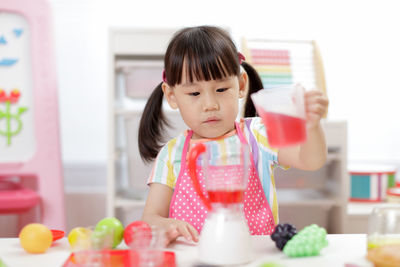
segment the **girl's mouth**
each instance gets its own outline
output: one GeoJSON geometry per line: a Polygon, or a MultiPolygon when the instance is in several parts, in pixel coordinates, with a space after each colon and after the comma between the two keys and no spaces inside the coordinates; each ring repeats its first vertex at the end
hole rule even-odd
{"type": "Polygon", "coordinates": [[[211,117],[207,118],[204,122],[205,123],[214,123],[220,121],[220,119],[216,117],[211,117]]]}

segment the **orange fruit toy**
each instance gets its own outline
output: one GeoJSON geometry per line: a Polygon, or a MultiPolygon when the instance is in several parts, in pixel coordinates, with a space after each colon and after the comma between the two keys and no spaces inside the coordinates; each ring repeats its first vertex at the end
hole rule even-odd
{"type": "Polygon", "coordinates": [[[19,235],[20,243],[24,250],[30,253],[43,253],[51,246],[53,238],[51,231],[47,227],[42,224],[37,223],[33,223],[25,226],[21,231],[19,235]]]}

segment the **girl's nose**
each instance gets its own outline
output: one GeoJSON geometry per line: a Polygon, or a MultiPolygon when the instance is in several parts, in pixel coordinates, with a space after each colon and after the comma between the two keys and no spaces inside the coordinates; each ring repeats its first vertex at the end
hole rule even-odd
{"type": "Polygon", "coordinates": [[[204,100],[203,109],[205,111],[212,111],[217,110],[219,109],[219,105],[217,100],[214,96],[210,95],[207,95],[204,100]]]}

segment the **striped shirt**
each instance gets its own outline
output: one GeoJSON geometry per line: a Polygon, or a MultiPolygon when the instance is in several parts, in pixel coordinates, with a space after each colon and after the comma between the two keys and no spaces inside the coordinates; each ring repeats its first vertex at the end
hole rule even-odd
{"type": "MultiPolygon", "coordinates": [[[[255,166],[266,197],[268,201],[276,223],[278,222],[278,207],[273,169],[278,166],[277,150],[269,146],[264,125],[259,117],[241,119],[239,124],[250,147],[252,153],[255,166]]],[[[148,184],[153,183],[159,183],[164,184],[174,189],[176,180],[180,172],[184,144],[189,130],[187,130],[178,136],[170,141],[161,149],[156,158],[152,171],[148,180],[148,184]]],[[[239,139],[235,129],[227,134],[217,139],[223,147],[229,144],[235,143],[235,139],[239,139]]],[[[194,140],[190,140],[190,147],[200,142],[210,141],[210,139],[198,139],[194,140]]]]}

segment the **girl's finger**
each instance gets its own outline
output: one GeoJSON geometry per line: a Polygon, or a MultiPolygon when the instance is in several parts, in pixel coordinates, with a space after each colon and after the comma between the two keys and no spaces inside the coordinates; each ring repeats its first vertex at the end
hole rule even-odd
{"type": "Polygon", "coordinates": [[[192,238],[194,242],[198,242],[199,238],[199,234],[198,232],[192,225],[188,224],[188,229],[191,234],[192,238]]]}
{"type": "Polygon", "coordinates": [[[328,98],[324,97],[319,97],[314,101],[322,105],[327,106],[329,105],[329,101],[328,98]]]}
{"type": "Polygon", "coordinates": [[[305,99],[305,101],[306,104],[318,103],[323,105],[327,105],[329,104],[329,100],[325,97],[319,96],[311,96],[305,99]]]}
{"type": "Polygon", "coordinates": [[[307,112],[309,113],[313,113],[321,115],[324,113],[325,113],[326,109],[325,106],[324,106],[320,104],[312,104],[314,105],[309,105],[307,108],[307,112]]]}
{"type": "Polygon", "coordinates": [[[184,235],[184,238],[188,241],[192,241],[192,237],[190,232],[187,227],[187,224],[183,224],[178,226],[178,230],[183,237],[184,235]]]}
{"type": "Polygon", "coordinates": [[[305,93],[305,97],[321,96],[325,95],[324,94],[322,91],[316,90],[309,90],[311,91],[306,91],[305,93]]]}
{"type": "Polygon", "coordinates": [[[166,232],[166,236],[169,242],[172,242],[173,241],[180,236],[180,234],[176,227],[177,226],[171,226],[166,232]]]}

